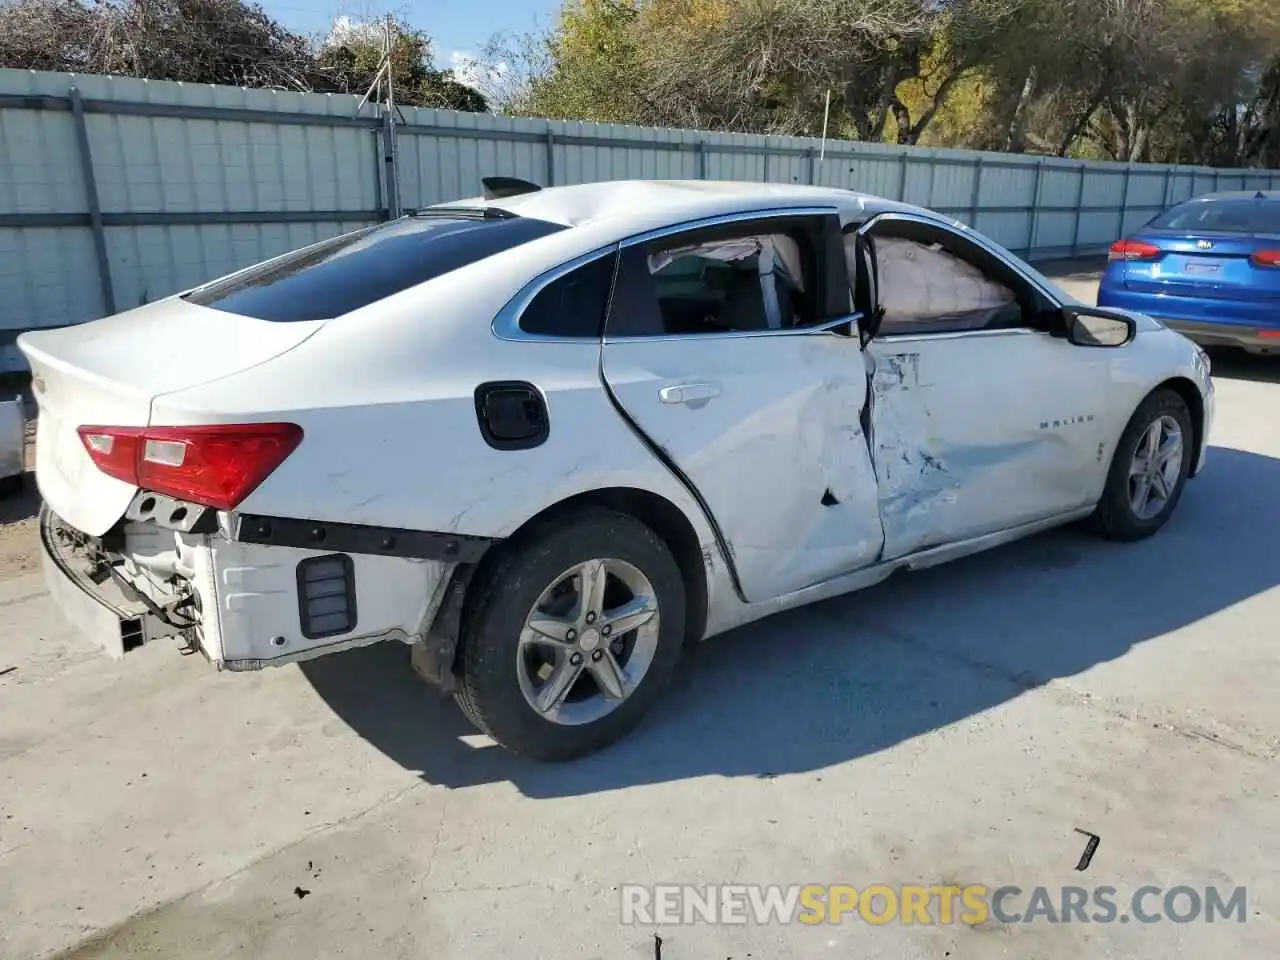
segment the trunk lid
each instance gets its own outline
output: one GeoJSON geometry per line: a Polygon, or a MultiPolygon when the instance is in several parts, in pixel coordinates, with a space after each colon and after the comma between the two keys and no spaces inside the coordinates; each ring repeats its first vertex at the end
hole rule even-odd
{"type": "Polygon", "coordinates": [[[1280,302],[1280,268],[1256,265],[1251,259],[1255,253],[1280,250],[1280,236],[1200,232],[1192,234],[1149,229],[1131,238],[1135,241],[1152,244],[1161,250],[1159,257],[1152,260],[1132,260],[1125,263],[1124,285],[1137,292],[1254,302],[1280,302]]]}
{"type": "Polygon", "coordinates": [[[17,343],[32,368],[33,392],[39,411],[36,442],[36,478],[41,494],[50,508],[69,525],[95,537],[106,533],[124,513],[138,488],[99,472],[84,447],[77,429],[83,425],[148,426],[155,397],[216,380],[279,356],[306,340],[324,321],[276,323],[197,306],[175,297],[96,321],[59,329],[23,333],[17,343]]]}

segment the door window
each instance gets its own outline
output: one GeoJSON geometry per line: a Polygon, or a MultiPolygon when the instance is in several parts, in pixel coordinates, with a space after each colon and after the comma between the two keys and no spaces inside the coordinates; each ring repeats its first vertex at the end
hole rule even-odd
{"type": "Polygon", "coordinates": [[[815,267],[807,237],[784,231],[770,232],[754,226],[693,232],[625,249],[620,263],[607,330],[609,336],[698,335],[789,330],[815,322],[818,317],[814,287],[815,267]]]}
{"type": "Polygon", "coordinates": [[[1006,329],[1032,325],[1028,319],[1036,315],[1030,294],[1010,269],[967,239],[940,228],[913,221],[887,221],[872,230],[871,238],[876,264],[878,297],[884,313],[878,332],[882,336],[1006,329]]]}

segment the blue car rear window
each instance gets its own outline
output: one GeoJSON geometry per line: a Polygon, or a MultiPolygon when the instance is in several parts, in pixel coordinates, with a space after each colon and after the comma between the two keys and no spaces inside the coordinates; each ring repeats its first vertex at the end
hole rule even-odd
{"type": "Polygon", "coordinates": [[[1150,223],[1151,228],[1192,233],[1199,231],[1247,235],[1260,234],[1280,234],[1280,200],[1264,199],[1242,199],[1238,200],[1193,200],[1166,211],[1150,223]]]}
{"type": "Polygon", "coordinates": [[[565,229],[563,225],[531,218],[464,212],[454,215],[427,214],[407,217],[344,235],[289,254],[283,258],[196,289],[185,296],[189,302],[226,312],[274,322],[297,322],[326,319],[345,314],[489,256],[565,229]]]}

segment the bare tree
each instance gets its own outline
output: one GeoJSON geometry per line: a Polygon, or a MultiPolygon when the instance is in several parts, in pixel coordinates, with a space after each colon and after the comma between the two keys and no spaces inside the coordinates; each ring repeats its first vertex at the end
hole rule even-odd
{"type": "MultiPolygon", "coordinates": [[[[239,0],[0,0],[0,66],[118,75],[193,82],[312,91],[364,92],[377,69],[382,53],[381,44],[358,32],[319,45],[284,28],[255,4],[239,0]]],[[[483,96],[432,65],[430,38],[402,23],[397,26],[395,48],[402,85],[400,103],[479,111],[487,108],[483,96]]]]}

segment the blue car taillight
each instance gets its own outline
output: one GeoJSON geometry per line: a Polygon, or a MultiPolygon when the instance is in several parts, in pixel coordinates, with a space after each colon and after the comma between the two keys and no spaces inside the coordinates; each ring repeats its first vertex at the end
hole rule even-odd
{"type": "Polygon", "coordinates": [[[1113,261],[1119,260],[1128,261],[1142,261],[1158,259],[1162,253],[1161,249],[1154,245],[1143,241],[1128,239],[1124,239],[1112,244],[1109,250],[1109,259],[1113,261]]]}

